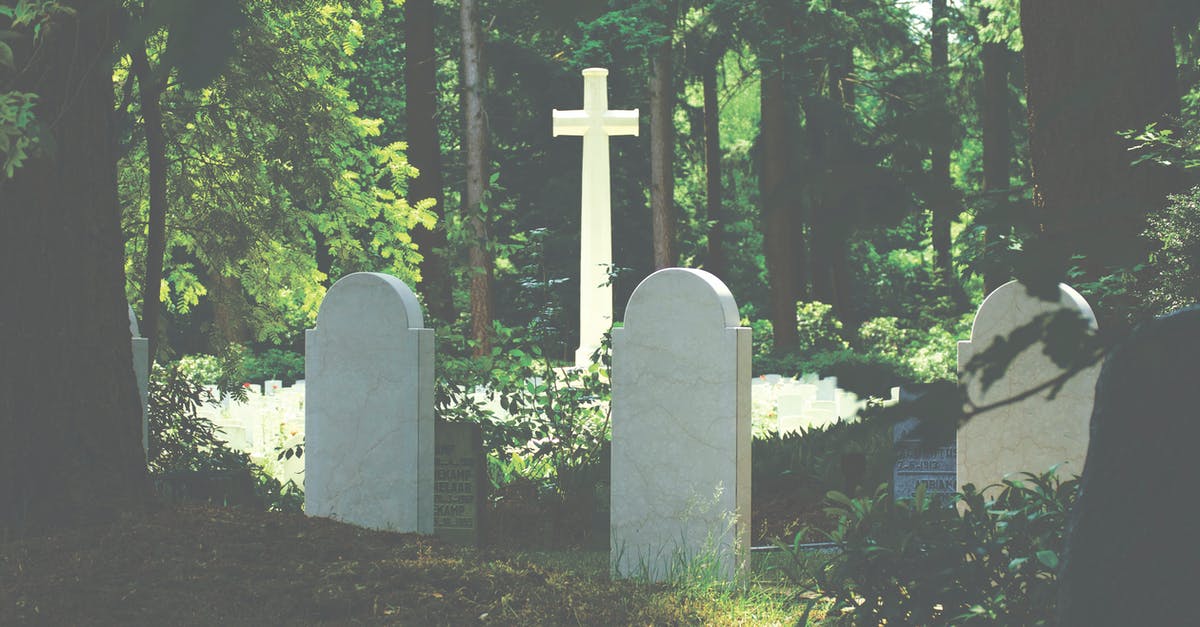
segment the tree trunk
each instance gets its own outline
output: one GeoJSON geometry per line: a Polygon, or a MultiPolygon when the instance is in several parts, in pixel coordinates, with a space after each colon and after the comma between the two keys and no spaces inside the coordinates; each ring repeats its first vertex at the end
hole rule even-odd
{"type": "Polygon", "coordinates": [[[799,282],[803,245],[803,240],[795,240],[794,232],[799,230],[800,222],[795,214],[793,192],[788,180],[792,174],[791,127],[781,56],[777,53],[760,60],[761,73],[760,106],[761,110],[759,180],[762,215],[764,247],[767,268],[774,347],[775,352],[787,352],[795,349],[798,343],[796,304],[800,297],[799,282]]]}
{"type": "Polygon", "coordinates": [[[486,223],[480,209],[486,185],[486,169],[485,152],[487,133],[483,99],[484,76],[482,56],[483,37],[478,15],[477,0],[460,0],[460,19],[463,49],[462,68],[462,98],[465,123],[463,141],[465,154],[466,178],[463,209],[465,220],[471,231],[472,240],[469,248],[471,324],[476,356],[490,352],[492,325],[491,290],[492,271],[486,223]]]}
{"type": "MultiPolygon", "coordinates": [[[[957,299],[959,292],[951,245],[951,223],[956,213],[952,200],[952,185],[949,168],[951,141],[948,129],[950,121],[946,119],[931,148],[931,176],[935,192],[932,204],[931,240],[935,255],[936,274],[944,289],[944,295],[957,299]]],[[[943,100],[947,93],[948,49],[947,0],[932,0],[931,19],[931,65],[939,87],[938,92],[943,100]]],[[[947,103],[943,101],[938,104],[942,110],[948,112],[947,103]]]]}
{"type": "Polygon", "coordinates": [[[702,78],[703,86],[703,105],[707,218],[711,223],[708,234],[708,270],[718,277],[725,277],[727,270],[727,261],[723,250],[724,230],[724,218],[722,202],[721,157],[717,84],[717,64],[721,61],[718,56],[705,70],[702,78]]]}
{"type": "Polygon", "coordinates": [[[101,519],[142,507],[150,495],[142,446],[142,413],[133,371],[123,272],[123,254],[111,120],[113,101],[111,56],[115,25],[111,22],[113,3],[76,0],[62,3],[78,11],[75,16],[58,15],[42,27],[42,40],[28,68],[15,78],[13,89],[38,93],[36,116],[46,124],[45,152],[26,162],[9,181],[0,181],[0,266],[9,270],[0,289],[0,411],[0,534],[101,519]]]}
{"type": "MultiPolygon", "coordinates": [[[[992,202],[992,215],[998,218],[1008,214],[1008,190],[1010,186],[1010,166],[1013,152],[1011,132],[1008,113],[1009,59],[1010,53],[1006,44],[998,42],[983,42],[981,56],[983,82],[980,105],[982,134],[982,147],[983,189],[992,202]]],[[[995,270],[984,271],[984,295],[989,294],[1007,281],[1008,276],[995,270]]],[[[981,23],[986,26],[988,18],[988,10],[984,8],[981,12],[981,23]]],[[[996,235],[989,230],[984,237],[985,247],[996,235]]]]}
{"type": "Polygon", "coordinates": [[[655,270],[676,265],[673,243],[675,228],[673,153],[674,149],[674,92],[673,87],[671,27],[674,17],[673,6],[666,10],[664,25],[667,30],[666,41],[655,49],[651,63],[650,96],[650,188],[652,223],[653,261],[655,270]]]}
{"type": "Polygon", "coordinates": [[[154,361],[160,333],[161,289],[166,238],[165,223],[167,208],[167,169],[166,146],[160,102],[162,86],[150,66],[144,44],[132,47],[130,54],[132,70],[138,78],[139,96],[147,147],[149,199],[147,243],[142,294],[143,299],[140,332],[148,340],[150,363],[154,361]]]}
{"type": "Polygon", "coordinates": [[[1144,259],[1148,250],[1139,235],[1145,229],[1147,212],[1165,204],[1165,195],[1177,189],[1179,180],[1175,171],[1155,164],[1129,165],[1139,155],[1128,150],[1130,144],[1116,134],[1120,131],[1141,128],[1179,113],[1174,47],[1167,0],[1132,2],[1121,0],[1063,0],[1045,2],[1021,1],[1021,27],[1024,40],[1030,134],[1030,155],[1034,184],[1034,204],[1043,217],[1043,232],[1058,261],[1065,263],[1073,253],[1085,255],[1084,278],[1093,281],[1113,265],[1130,265],[1144,259]]]}
{"type": "Polygon", "coordinates": [[[408,156],[409,162],[420,171],[419,176],[409,182],[409,197],[412,202],[432,198],[436,203],[432,209],[439,222],[432,230],[417,224],[411,234],[423,258],[420,265],[421,279],[419,286],[429,313],[438,320],[450,323],[454,318],[452,288],[444,252],[447,245],[437,113],[437,62],[434,35],[436,17],[433,0],[407,0],[404,5],[406,41],[405,79],[408,156]]]}

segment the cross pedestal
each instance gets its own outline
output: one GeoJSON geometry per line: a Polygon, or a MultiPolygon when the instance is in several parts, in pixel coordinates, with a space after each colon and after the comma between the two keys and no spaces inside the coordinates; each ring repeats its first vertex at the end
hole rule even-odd
{"type": "Polygon", "coordinates": [[[581,215],[580,330],[580,343],[575,356],[575,365],[582,367],[590,364],[590,355],[600,346],[603,334],[611,329],[613,318],[613,300],[608,271],[612,264],[610,173],[608,136],[638,135],[638,109],[608,111],[606,78],[609,70],[601,68],[589,68],[582,71],[584,79],[584,104],[582,110],[553,111],[553,136],[572,135],[583,136],[581,215]]]}

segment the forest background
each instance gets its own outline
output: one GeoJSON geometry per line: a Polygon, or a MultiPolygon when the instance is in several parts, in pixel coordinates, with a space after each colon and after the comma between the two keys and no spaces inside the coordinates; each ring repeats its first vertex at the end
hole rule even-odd
{"type": "Polygon", "coordinates": [[[42,306],[1,319],[11,354],[57,361],[40,370],[12,363],[12,405],[55,397],[38,371],[82,383],[63,422],[12,422],[13,494],[57,493],[79,466],[119,439],[130,477],[138,475],[132,441],[107,432],[136,406],[125,382],[96,377],[94,357],[117,326],[105,292],[109,235],[124,244],[125,292],[160,363],[194,353],[214,353],[243,382],[249,360],[274,361],[256,374],[280,375],[282,366],[296,363],[324,292],[336,278],[353,271],[385,271],[417,286],[439,336],[439,373],[460,385],[526,374],[531,348],[556,363],[575,349],[580,149],[575,139],[550,137],[550,111],[580,106],[581,68],[607,66],[613,108],[642,108],[642,136],[612,140],[616,318],[636,283],[656,268],[680,265],[709,269],[731,287],[755,336],[756,371],[837,373],[852,388],[848,371],[923,382],[954,378],[954,344],[986,290],[1014,276],[1035,290],[1066,279],[1092,302],[1107,338],[1118,339],[1137,321],[1195,301],[1200,289],[1200,191],[1194,188],[1200,79],[1197,6],[1185,0],[1073,2],[832,0],[732,2],[365,1],[173,0],[91,3],[12,0],[0,4],[2,93],[4,267],[19,268],[12,294],[42,294],[42,306]],[[64,12],[75,14],[106,65],[103,88],[75,91],[67,37],[52,38],[64,12]],[[85,211],[106,212],[101,144],[115,153],[120,235],[77,218],[85,211]],[[82,102],[114,124],[111,138],[99,117],[38,115],[82,102]],[[29,465],[26,452],[67,441],[60,454],[29,465]],[[63,141],[65,130],[96,130],[81,146],[63,141]],[[40,76],[61,70],[66,77],[57,93],[40,76]],[[79,160],[46,167],[53,155],[79,160]]]}
{"type": "MultiPolygon", "coordinates": [[[[818,361],[887,360],[890,368],[918,380],[952,378],[954,341],[966,336],[968,315],[991,287],[1022,273],[1017,254],[1038,234],[1059,239],[1028,265],[1078,286],[1108,321],[1133,319],[1177,306],[1149,254],[1178,231],[1162,225],[1142,241],[1146,213],[1166,206],[1166,193],[1187,190],[1181,169],[1194,132],[1197,100],[1195,16],[1166,5],[1140,13],[1145,29],[1157,28],[1173,42],[1173,63],[1149,67],[1140,51],[1111,52],[1105,56],[1156,78],[1158,92],[1176,91],[1176,104],[1164,96],[1111,128],[1110,143],[1125,140],[1128,187],[1153,187],[1142,207],[1098,204],[1049,221],[1046,208],[1033,201],[1026,66],[1040,67],[1021,39],[1019,7],[1013,2],[262,2],[128,4],[135,37],[128,37],[115,79],[128,296],[160,358],[196,353],[227,354],[232,346],[300,352],[326,287],[349,271],[386,271],[416,285],[442,334],[439,351],[448,356],[487,353],[502,327],[532,331],[532,339],[554,358],[567,358],[577,341],[579,149],[577,142],[549,135],[549,111],[580,103],[579,69],[596,65],[610,68],[610,102],[617,108],[642,108],[639,139],[613,140],[614,269],[617,320],[634,286],[652,270],[678,264],[710,270],[731,286],[746,322],[756,327],[756,354],[786,356],[843,351],[818,361]],[[221,67],[189,58],[188,43],[173,43],[200,31],[227,33],[220,43],[190,42],[192,57],[202,57],[216,45],[221,67]],[[186,20],[208,20],[206,29],[170,28],[186,20]]],[[[1065,97],[1114,100],[1121,69],[1110,64],[1106,81],[1065,97]]],[[[1112,11],[1096,11],[1091,19],[1117,19],[1112,11]]],[[[1086,144],[1075,158],[1086,168],[1086,144]]]]}

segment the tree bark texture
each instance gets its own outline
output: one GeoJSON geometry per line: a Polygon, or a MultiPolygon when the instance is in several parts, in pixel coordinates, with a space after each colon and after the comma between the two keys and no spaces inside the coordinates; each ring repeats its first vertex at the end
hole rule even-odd
{"type": "MultiPolygon", "coordinates": [[[[936,193],[932,204],[931,239],[935,254],[936,273],[943,285],[946,296],[955,297],[959,291],[952,253],[951,226],[956,210],[952,203],[952,185],[949,166],[951,149],[949,131],[938,132],[931,150],[931,176],[936,193]]],[[[947,86],[948,53],[947,0],[932,0],[931,17],[931,66],[939,86],[938,93],[944,98],[948,91],[947,86]]],[[[947,112],[946,102],[941,102],[941,109],[947,112]]],[[[948,128],[950,121],[946,119],[944,128],[948,128]]]]}
{"type": "Polygon", "coordinates": [[[707,218],[711,223],[708,234],[708,270],[718,277],[724,277],[727,270],[727,261],[723,250],[724,238],[724,217],[722,203],[721,157],[719,122],[718,79],[717,65],[720,61],[719,57],[706,68],[702,76],[706,190],[706,208],[707,218]]]}
{"type": "Polygon", "coordinates": [[[656,48],[651,62],[650,97],[650,150],[651,184],[650,188],[652,221],[653,263],[656,270],[676,265],[674,254],[675,219],[673,158],[674,150],[674,92],[673,87],[671,25],[674,18],[673,11],[668,9],[664,20],[667,31],[666,41],[656,48]]]}
{"type": "MultiPolygon", "coordinates": [[[[1011,131],[1008,113],[1009,81],[1009,60],[1010,52],[1006,44],[998,42],[983,42],[981,53],[983,81],[979,110],[981,114],[983,187],[985,192],[994,204],[992,208],[993,215],[999,218],[1007,214],[1007,191],[1010,186],[1011,161],[1013,152],[1011,131]]],[[[993,270],[984,272],[984,294],[989,294],[1008,280],[1008,276],[993,270]]],[[[983,238],[985,247],[996,235],[988,231],[983,238]]],[[[985,8],[981,13],[981,23],[986,26],[988,12],[985,8]]]]}
{"type": "Polygon", "coordinates": [[[418,224],[411,234],[423,258],[420,265],[422,281],[418,286],[430,314],[439,321],[449,322],[454,319],[452,288],[444,252],[447,245],[437,112],[437,61],[434,35],[436,16],[433,0],[407,0],[404,5],[404,17],[406,40],[405,79],[408,156],[409,162],[420,171],[419,176],[409,182],[409,197],[412,202],[432,198],[436,203],[432,209],[439,222],[432,230],[418,224]]]}
{"type": "Polygon", "coordinates": [[[476,341],[475,354],[480,355],[490,351],[492,327],[491,284],[492,274],[492,262],[488,247],[488,236],[486,223],[480,209],[487,183],[486,158],[487,127],[484,106],[483,36],[479,18],[477,0],[460,0],[460,23],[462,35],[462,106],[464,113],[464,143],[466,174],[466,185],[463,200],[463,212],[472,240],[469,247],[470,298],[472,337],[476,341]]]}
{"type": "Polygon", "coordinates": [[[1131,144],[1117,135],[1119,131],[1137,129],[1179,113],[1174,46],[1167,0],[1132,2],[1124,0],[1059,0],[1052,2],[1022,0],[1021,11],[1030,135],[1030,155],[1034,184],[1034,202],[1043,217],[1043,230],[1051,248],[1065,260],[1072,254],[1087,255],[1083,267],[1086,279],[1096,279],[1108,266],[1132,264],[1144,259],[1147,250],[1139,235],[1145,229],[1147,212],[1164,205],[1166,194],[1176,190],[1179,180],[1173,170],[1150,163],[1130,166],[1137,153],[1128,150],[1131,144]]]}
{"type": "Polygon", "coordinates": [[[790,122],[793,116],[786,94],[781,55],[776,53],[760,60],[761,73],[760,106],[761,115],[759,181],[764,243],[775,351],[784,352],[794,349],[798,343],[796,304],[802,294],[799,289],[803,255],[803,239],[795,240],[795,234],[803,226],[796,211],[794,193],[788,178],[793,175],[790,122]]]}
{"type": "Polygon", "coordinates": [[[58,15],[42,27],[42,41],[29,69],[16,78],[14,89],[38,93],[36,116],[46,125],[45,151],[20,167],[10,181],[0,181],[0,266],[9,269],[0,291],[0,449],[0,531],[79,523],[142,507],[150,495],[142,444],[142,416],[133,370],[123,271],[123,254],[111,120],[113,112],[111,52],[115,35],[110,2],[73,1],[63,3],[77,10],[76,16],[58,15]]]}
{"type": "Polygon", "coordinates": [[[150,65],[144,45],[136,45],[130,52],[132,70],[137,77],[144,132],[146,140],[149,196],[148,201],[148,222],[145,267],[143,276],[141,333],[148,341],[150,360],[153,364],[160,332],[161,306],[160,298],[166,239],[167,187],[167,167],[166,144],[160,100],[162,86],[150,65]]]}

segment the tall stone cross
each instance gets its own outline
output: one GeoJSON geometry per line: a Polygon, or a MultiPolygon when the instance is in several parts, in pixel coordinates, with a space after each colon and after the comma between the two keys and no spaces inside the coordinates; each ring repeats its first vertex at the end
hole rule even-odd
{"type": "Polygon", "coordinates": [[[609,70],[601,68],[589,68],[581,71],[584,78],[584,101],[583,110],[553,111],[553,136],[570,135],[583,136],[581,219],[580,329],[580,343],[575,356],[576,366],[583,367],[590,363],[590,355],[600,346],[603,334],[611,329],[613,318],[613,300],[608,271],[612,264],[610,169],[608,137],[619,135],[638,135],[638,109],[608,111],[606,78],[609,70]]]}

